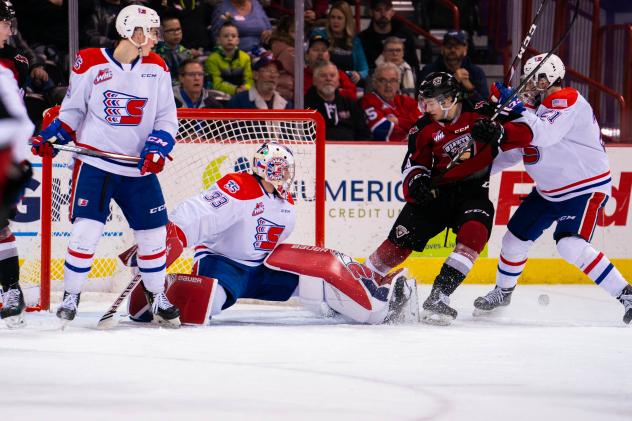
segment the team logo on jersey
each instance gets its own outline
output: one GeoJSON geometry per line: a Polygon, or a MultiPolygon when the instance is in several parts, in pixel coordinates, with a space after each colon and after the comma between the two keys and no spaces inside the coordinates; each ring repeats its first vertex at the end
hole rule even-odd
{"type": "Polygon", "coordinates": [[[438,142],[442,140],[445,136],[444,132],[440,130],[432,134],[433,140],[436,142],[438,142]]]}
{"type": "Polygon", "coordinates": [[[77,206],[82,207],[86,207],[88,205],[89,201],[87,199],[79,198],[78,198],[77,202],[77,206]]]}
{"type": "Polygon", "coordinates": [[[537,163],[540,159],[540,152],[537,146],[527,146],[522,149],[523,159],[524,166],[525,165],[532,165],[537,163]]]}
{"type": "Polygon", "coordinates": [[[14,57],[15,60],[23,63],[27,65],[29,65],[29,63],[28,59],[24,56],[20,54],[16,54],[14,57]]]}
{"type": "MultiPolygon", "coordinates": [[[[474,150],[461,154],[470,144],[472,138],[471,134],[467,133],[445,144],[442,148],[447,155],[452,159],[453,159],[457,156],[461,155],[461,160],[467,159],[474,155],[474,150]]],[[[471,150],[475,145],[472,143],[471,150]]]]}
{"type": "Polygon", "coordinates": [[[73,69],[75,70],[79,70],[83,62],[83,58],[78,54],[77,55],[73,65],[73,69]]]}
{"type": "Polygon", "coordinates": [[[395,230],[396,237],[399,238],[403,237],[405,235],[409,234],[409,232],[406,227],[405,227],[402,225],[398,225],[395,230]]]}
{"type": "Polygon", "coordinates": [[[258,218],[257,223],[255,241],[253,244],[255,250],[264,251],[272,251],[278,242],[280,237],[286,226],[276,224],[264,218],[258,218]]]}
{"type": "Polygon", "coordinates": [[[414,126],[409,130],[408,135],[409,136],[416,134],[419,130],[420,129],[416,126],[414,126]]]}
{"type": "Polygon", "coordinates": [[[252,213],[252,216],[256,216],[262,214],[264,211],[264,203],[262,202],[258,202],[255,207],[252,213]]]}
{"type": "Polygon", "coordinates": [[[97,75],[94,80],[94,85],[96,85],[102,82],[109,80],[113,77],[113,75],[112,71],[108,68],[99,71],[97,75]]]}
{"type": "Polygon", "coordinates": [[[112,126],[135,126],[141,123],[143,115],[143,110],[148,100],[147,98],[143,98],[119,92],[109,90],[104,92],[104,102],[105,121],[112,126]]]}

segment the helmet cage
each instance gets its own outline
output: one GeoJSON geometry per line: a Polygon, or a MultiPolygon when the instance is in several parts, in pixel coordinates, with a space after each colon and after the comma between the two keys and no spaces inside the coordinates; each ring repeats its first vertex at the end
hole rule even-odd
{"type": "Polygon", "coordinates": [[[261,146],[254,155],[252,168],[254,174],[273,185],[275,189],[281,197],[286,198],[290,190],[295,174],[295,164],[292,152],[285,146],[273,142],[269,142],[261,146]]]}

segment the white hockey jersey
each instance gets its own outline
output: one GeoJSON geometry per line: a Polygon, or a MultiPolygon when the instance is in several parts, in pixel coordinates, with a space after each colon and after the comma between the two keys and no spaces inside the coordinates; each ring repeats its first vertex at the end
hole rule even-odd
{"type": "Polygon", "coordinates": [[[242,173],[233,173],[225,176],[204,192],[181,203],[172,212],[169,219],[181,229],[186,237],[187,247],[195,247],[195,261],[208,254],[221,255],[239,263],[249,266],[261,265],[267,255],[290,235],[294,228],[296,216],[293,200],[290,195],[287,200],[266,193],[253,175],[242,173]]]}
{"type": "Polygon", "coordinates": [[[14,162],[20,162],[30,157],[28,141],[33,133],[34,126],[29,117],[25,106],[24,101],[16,80],[12,71],[1,65],[0,66],[0,149],[11,146],[12,157],[14,162]]]}
{"type": "Polygon", "coordinates": [[[528,111],[524,112],[522,118],[514,121],[527,123],[533,132],[533,138],[530,146],[502,153],[495,159],[493,173],[517,162],[522,158],[526,171],[536,184],[536,188],[540,195],[549,201],[563,201],[586,193],[599,192],[611,195],[611,178],[608,158],[600,134],[600,130],[591,106],[577,90],[567,87],[546,97],[535,113],[528,111]]]}
{"type": "MultiPolygon", "coordinates": [[[[134,156],[139,156],[147,138],[153,130],[163,130],[175,137],[178,127],[175,104],[169,71],[161,57],[154,53],[138,59],[133,64],[122,64],[115,60],[110,49],[89,48],[79,52],[73,66],[68,91],[62,104],[59,119],[68,125],[77,132],[77,144],[92,149],[134,156]]],[[[136,164],[108,159],[77,155],[78,159],[103,170],[124,176],[141,176],[136,164]]]]}

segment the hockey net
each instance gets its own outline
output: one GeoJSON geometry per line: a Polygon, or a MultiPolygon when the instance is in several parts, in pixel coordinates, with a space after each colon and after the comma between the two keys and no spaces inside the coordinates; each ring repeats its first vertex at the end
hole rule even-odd
{"type": "MultiPolygon", "coordinates": [[[[325,161],[324,124],[321,116],[314,111],[199,110],[178,109],[179,128],[176,146],[171,154],[174,158],[159,176],[168,211],[184,200],[206,189],[226,173],[249,171],[252,156],[262,142],[273,140],[289,146],[295,155],[296,173],[292,192],[297,210],[296,227],[288,242],[324,245],[324,166],[325,161]]],[[[37,235],[22,236],[18,245],[21,253],[21,281],[30,310],[49,309],[50,290],[61,290],[63,286],[63,269],[64,257],[72,228],[68,215],[73,158],[71,154],[62,152],[54,160],[44,159],[41,168],[41,226],[37,235]]],[[[116,256],[133,244],[133,234],[117,204],[111,202],[111,211],[92,266],[84,291],[115,291],[123,288],[131,279],[129,269],[123,266],[116,256]]],[[[168,273],[189,273],[192,265],[192,253],[188,250],[169,268],[168,273]]]]}

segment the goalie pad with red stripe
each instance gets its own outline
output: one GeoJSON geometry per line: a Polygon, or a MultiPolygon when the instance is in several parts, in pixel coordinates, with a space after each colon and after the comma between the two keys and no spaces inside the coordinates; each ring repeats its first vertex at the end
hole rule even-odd
{"type": "MultiPolygon", "coordinates": [[[[400,303],[396,306],[392,279],[406,283],[408,294],[404,297],[407,304],[413,296],[416,304],[416,285],[414,280],[407,280],[399,271],[392,274],[391,279],[381,285],[377,282],[381,277],[362,264],[341,252],[334,250],[312,246],[293,244],[281,244],[263,261],[267,267],[300,275],[299,292],[302,302],[305,298],[313,306],[321,299],[333,310],[360,323],[378,324],[387,321],[394,316],[392,311],[397,310],[398,314],[403,311],[418,314],[418,309],[400,303]]],[[[418,316],[404,317],[405,322],[413,320],[418,316]]]]}
{"type": "MultiPolygon", "coordinates": [[[[212,278],[197,275],[175,274],[171,274],[167,276],[167,281],[166,295],[170,302],[180,309],[180,320],[182,324],[197,325],[202,325],[206,324],[209,318],[212,306],[212,302],[217,288],[217,280],[212,278]]],[[[131,319],[138,322],[151,322],[153,318],[152,313],[146,298],[141,284],[139,283],[130,294],[128,305],[129,314],[131,319]]]]}

